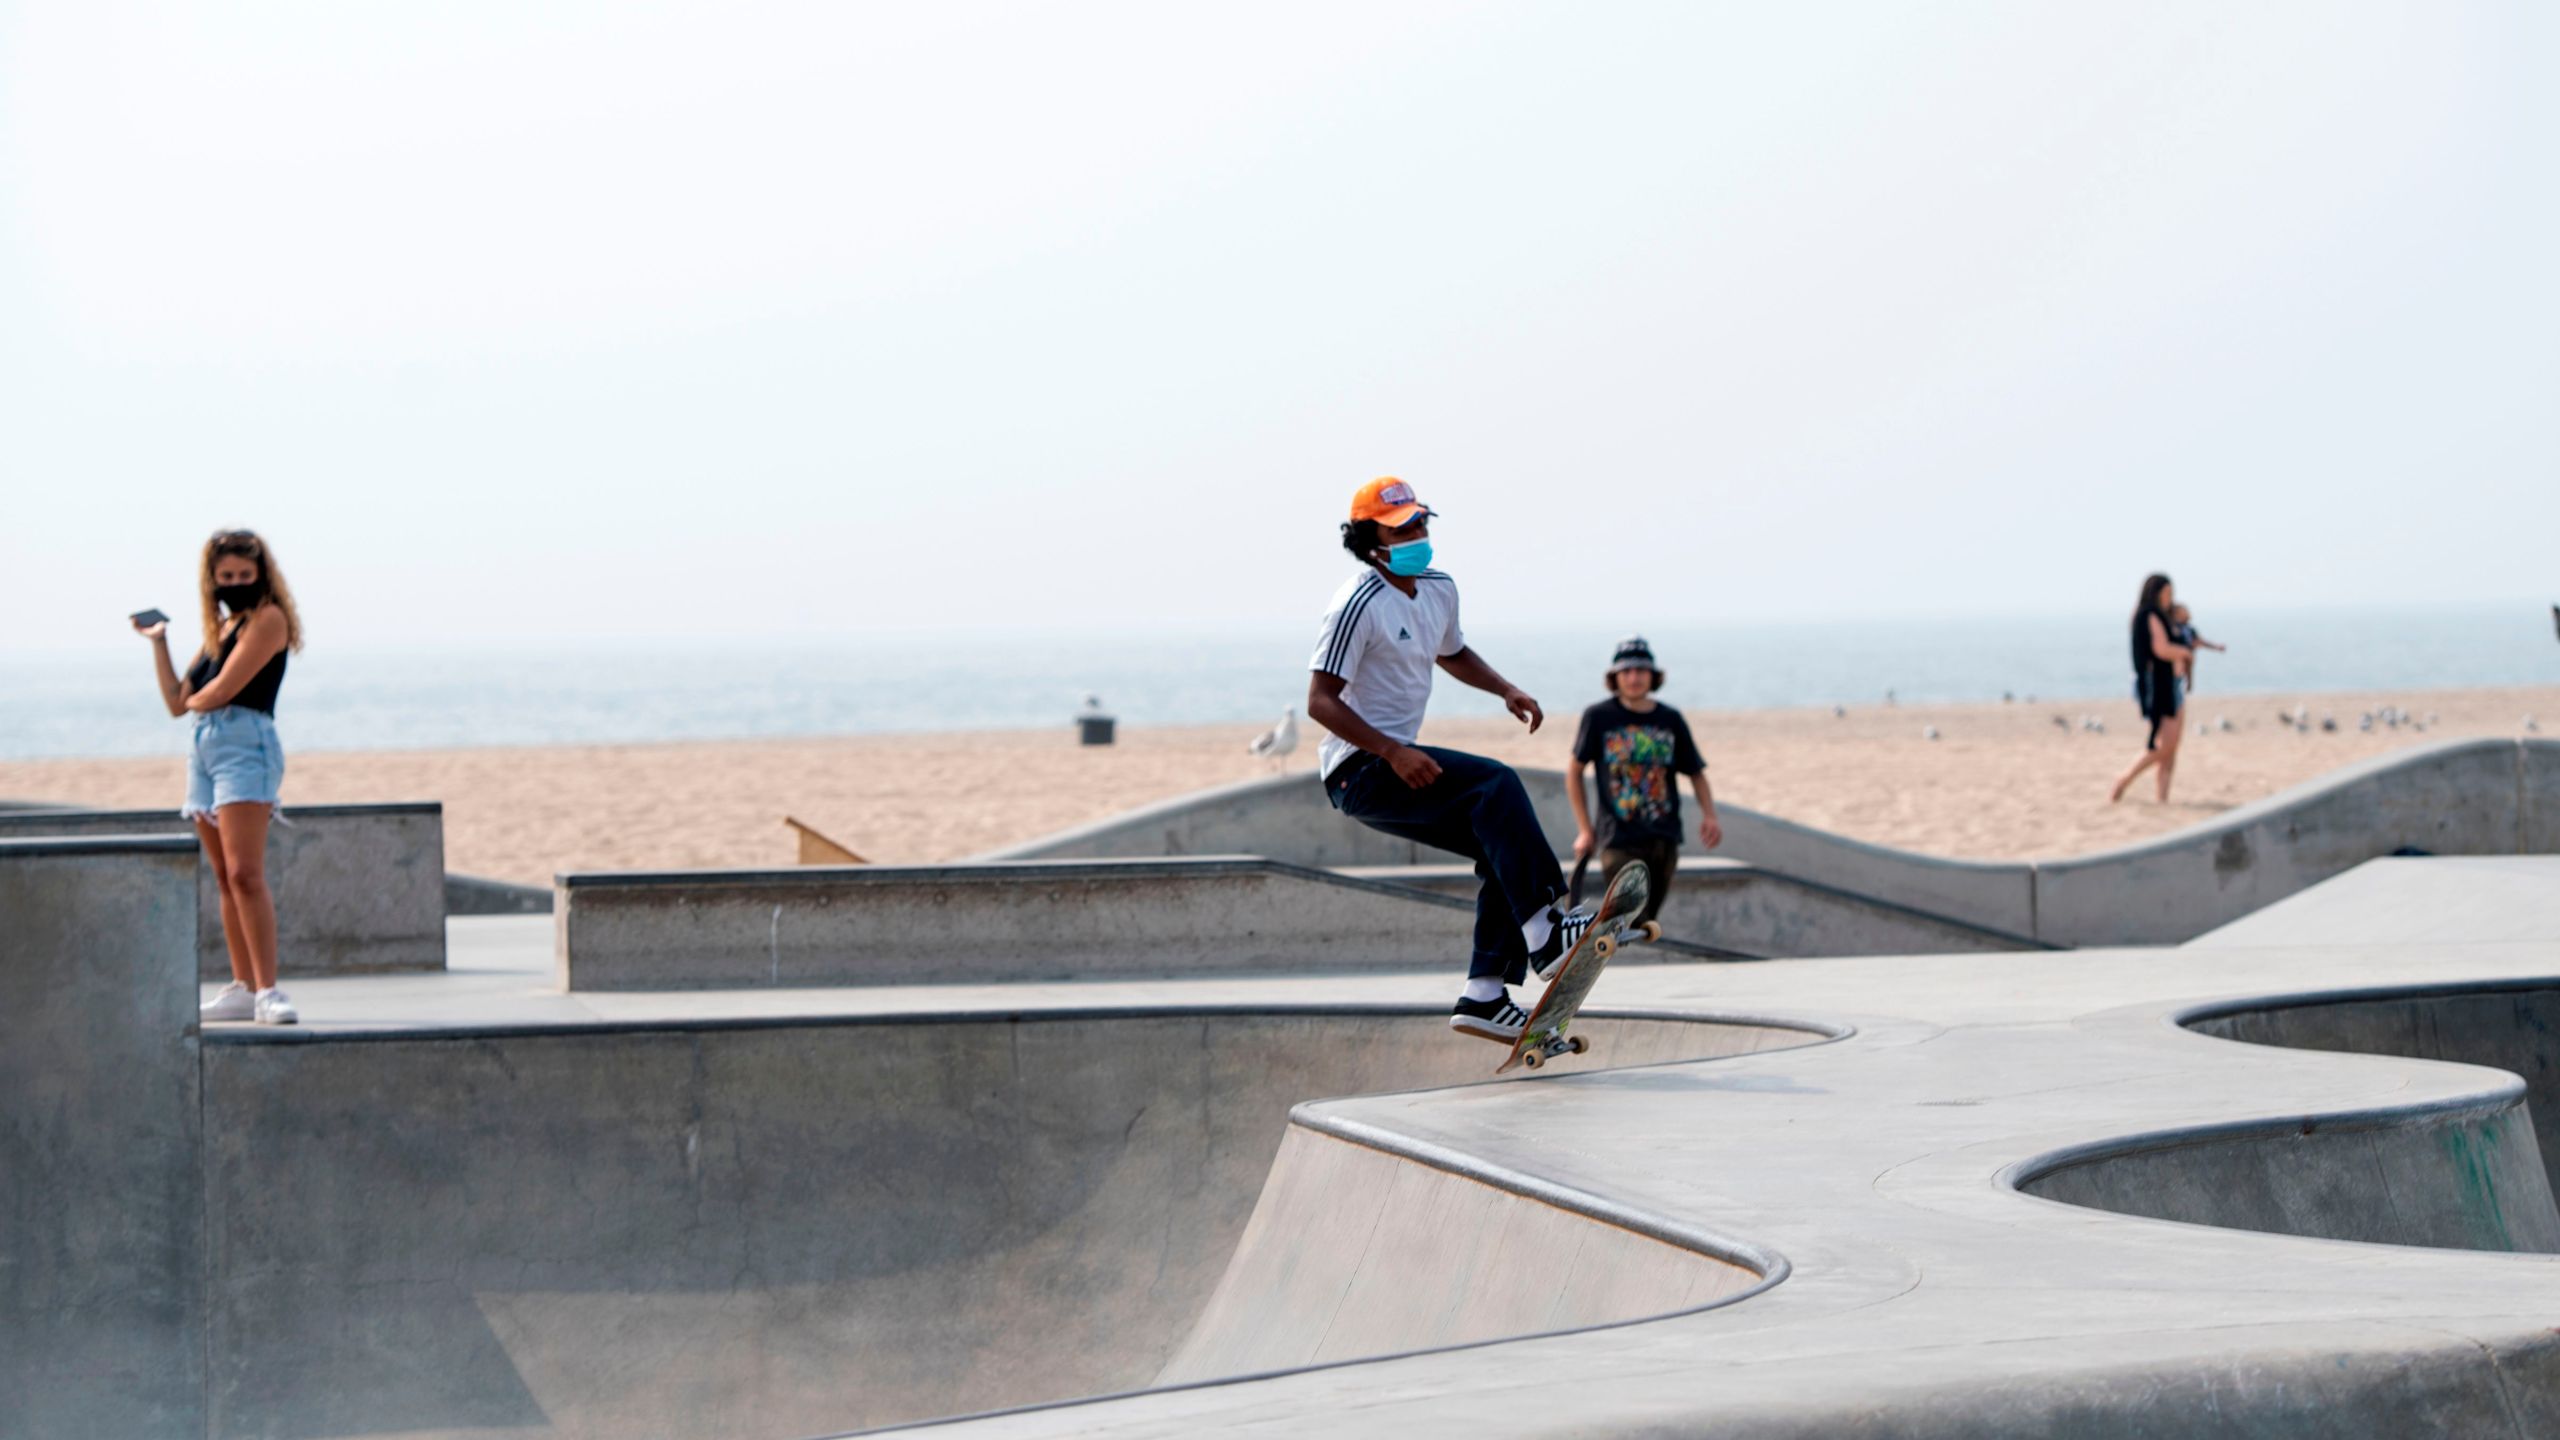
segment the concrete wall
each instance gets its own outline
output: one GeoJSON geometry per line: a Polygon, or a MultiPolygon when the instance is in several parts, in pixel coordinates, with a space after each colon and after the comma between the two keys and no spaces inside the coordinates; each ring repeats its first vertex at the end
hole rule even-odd
{"type": "MultiPolygon", "coordinates": [[[[2043,948],[2030,939],[1976,927],[1733,862],[1684,857],[1659,916],[1666,938],[1731,958],[1946,954],[2043,948]]],[[[1468,865],[1360,868],[1345,873],[1471,901],[1481,883],[1468,865]]],[[[1586,896],[1598,893],[1596,867],[1586,886],[1586,896]]],[[[1646,950],[1629,951],[1629,958],[1645,958],[1646,950]]]]}
{"type": "MultiPolygon", "coordinates": [[[[1268,1012],[862,1021],[360,1037],[225,1032],[206,1044],[206,1213],[219,1267],[208,1322],[212,1436],[770,1437],[808,1435],[1145,1385],[1162,1368],[1223,1273],[1300,1099],[1485,1080],[1498,1050],[1449,1040],[1439,1013],[1325,1015],[1268,1012]]],[[[1771,1025],[1594,1019],[1595,1043],[1623,1063],[1711,1057],[1802,1044],[1820,1037],[1771,1025]]]]}
{"type": "MultiPolygon", "coordinates": [[[[1728,804],[1720,805],[1726,842],[1712,855],[1978,929],[2064,946],[2176,944],[2369,860],[2411,847],[2433,854],[2560,853],[2560,741],[2467,740],[2422,745],[2365,761],[2202,824],[2141,844],[2081,857],[2033,862],[1954,861],[1866,844],[1728,804]]],[[[1325,867],[1444,864],[1447,855],[1373,833],[1333,812],[1312,779],[1301,773],[1186,796],[986,857],[995,859],[1236,853],[1325,867]]],[[[1520,773],[1557,852],[1567,854],[1573,832],[1561,772],[1524,768],[1520,773]]]]}
{"type": "Polygon", "coordinates": [[[2180,943],[2371,860],[2407,848],[2437,855],[2514,854],[2526,843],[2525,778],[2550,766],[2560,746],[2542,741],[2468,740],[2424,745],[2363,761],[2208,822],[2149,842],[2075,859],[2039,862],[2036,875],[2037,937],[2066,945],[2135,945],[2180,943]]]}
{"type": "MultiPolygon", "coordinates": [[[[270,829],[269,877],[278,910],[280,971],[285,977],[443,968],[445,903],[440,804],[430,803],[285,807],[286,821],[270,829]]],[[[41,836],[178,835],[195,844],[191,825],[172,811],[61,810],[0,814],[0,839],[41,836]]],[[[205,980],[227,979],[231,972],[220,919],[219,885],[209,863],[199,865],[198,974],[205,980]]]]}
{"type": "MultiPolygon", "coordinates": [[[[1305,866],[1344,867],[1435,865],[1447,862],[1449,853],[1375,832],[1334,812],[1314,778],[1297,773],[1210,790],[1134,810],[1128,814],[980,857],[991,860],[1251,854],[1305,866]]],[[[1726,840],[1714,853],[1689,845],[1685,855],[1731,859],[1985,928],[2024,936],[2033,926],[2032,866],[1947,860],[1868,845],[1726,803],[1718,805],[1726,840]]],[[[1518,770],[1551,845],[1559,855],[1568,855],[1575,831],[1563,771],[1531,767],[1518,770]]]]}
{"type": "Polygon", "coordinates": [[[198,1062],[189,1032],[195,1021],[196,847],[191,839],[0,839],[0,1431],[15,1436],[201,1437],[204,1362],[197,1322],[203,1259],[198,1162],[198,1062]]]}
{"type": "Polygon", "coordinates": [[[798,867],[786,870],[564,875],[558,881],[555,915],[560,980],[570,990],[788,987],[860,984],[973,983],[1155,974],[1444,967],[1471,948],[1473,904],[1252,857],[1202,857],[1180,861],[1025,862],[929,866],[798,867]]]}

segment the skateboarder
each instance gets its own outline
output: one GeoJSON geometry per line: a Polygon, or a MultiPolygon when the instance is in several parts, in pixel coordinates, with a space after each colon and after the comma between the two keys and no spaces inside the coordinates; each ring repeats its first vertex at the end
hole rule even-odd
{"type": "Polygon", "coordinates": [[[1325,614],[1311,667],[1307,714],[1329,732],[1319,750],[1319,770],[1328,799],[1339,811],[1374,829],[1468,857],[1482,880],[1468,981],[1450,1016],[1453,1031],[1507,1044],[1517,1039],[1527,1017],[1508,992],[1532,970],[1545,979],[1590,924],[1590,910],[1563,908],[1564,879],[1518,776],[1505,764],[1453,750],[1415,745],[1438,666],[1466,685],[1494,694],[1534,733],[1544,718],[1536,700],[1508,682],[1466,644],[1460,623],[1457,587],[1449,575],[1431,568],[1430,512],[1404,481],[1387,476],[1359,488],[1341,530],[1342,544],[1363,569],[1336,592],[1325,614]]]}
{"type": "Polygon", "coordinates": [[[1664,676],[1642,636],[1619,643],[1605,679],[1612,696],[1585,709],[1568,768],[1568,793],[1578,826],[1574,849],[1577,862],[1599,850],[1605,876],[1612,879],[1630,860],[1642,860],[1649,871],[1648,897],[1638,922],[1656,919],[1675,872],[1683,835],[1676,776],[1688,776],[1700,805],[1699,841],[1709,849],[1721,843],[1721,830],[1702,755],[1681,712],[1654,698],[1664,676]],[[1602,829],[1596,831],[1584,791],[1584,768],[1598,766],[1602,829]]]}

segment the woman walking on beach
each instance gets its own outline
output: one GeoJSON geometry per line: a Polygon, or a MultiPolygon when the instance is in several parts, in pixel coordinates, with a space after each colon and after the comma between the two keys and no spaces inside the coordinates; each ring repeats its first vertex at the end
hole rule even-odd
{"type": "Polygon", "coordinates": [[[2176,643],[2171,634],[2170,612],[2175,603],[2174,585],[2168,576],[2156,573],[2146,577],[2131,623],[2130,635],[2135,695],[2150,728],[2144,754],[2115,782],[2109,801],[2118,802],[2143,771],[2157,767],[2157,798],[2164,804],[2169,798],[2183,722],[2179,667],[2191,658],[2193,649],[2176,643]]]}
{"type": "Polygon", "coordinates": [[[194,714],[186,799],[181,813],[193,823],[220,884],[220,907],[234,980],[201,1008],[201,1020],[293,1024],[299,1016],[278,986],[277,920],[265,872],[268,831],[280,793],[285,761],[272,716],[290,653],[301,648],[302,630],[290,591],[266,544],[252,531],[217,532],[204,546],[199,575],[202,645],[183,678],[174,668],[166,641],[167,620],[135,625],[153,644],[159,690],[171,716],[194,714]]]}

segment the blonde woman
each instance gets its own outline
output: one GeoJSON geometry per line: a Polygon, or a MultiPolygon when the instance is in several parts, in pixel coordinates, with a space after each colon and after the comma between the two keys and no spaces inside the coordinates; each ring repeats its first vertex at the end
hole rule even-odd
{"type": "Polygon", "coordinates": [[[170,716],[193,715],[188,791],[182,814],[192,821],[220,883],[221,914],[234,980],[200,1010],[203,1021],[253,1020],[265,1024],[295,1024],[299,1016],[277,984],[277,920],[264,866],[269,832],[286,764],[272,717],[290,652],[301,649],[302,629],[290,591],[265,542],[250,530],[216,532],[203,549],[199,577],[203,644],[183,677],[175,670],[166,641],[167,621],[135,625],[153,643],[159,687],[170,716]]]}

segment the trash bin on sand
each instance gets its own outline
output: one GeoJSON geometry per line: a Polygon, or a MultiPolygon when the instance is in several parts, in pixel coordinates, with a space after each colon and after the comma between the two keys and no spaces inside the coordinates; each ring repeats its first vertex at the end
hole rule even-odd
{"type": "Polygon", "coordinates": [[[1104,711],[1097,696],[1088,696],[1083,709],[1075,718],[1081,744],[1087,746],[1106,746],[1114,743],[1116,722],[1115,717],[1104,711]]]}

